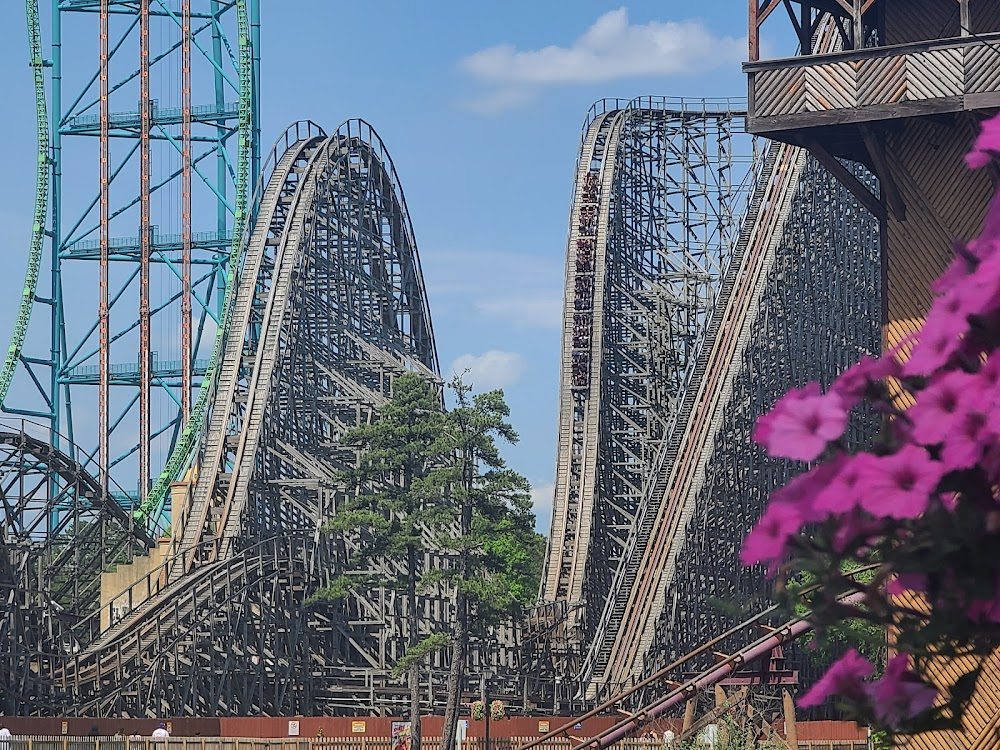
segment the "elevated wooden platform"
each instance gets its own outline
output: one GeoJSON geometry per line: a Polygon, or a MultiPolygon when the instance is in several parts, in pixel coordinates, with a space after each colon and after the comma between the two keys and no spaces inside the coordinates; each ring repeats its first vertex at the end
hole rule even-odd
{"type": "Polygon", "coordinates": [[[784,141],[782,131],[888,121],[930,115],[938,115],[1000,107],[1000,32],[972,37],[962,37],[746,63],[743,68],[749,77],[749,107],[748,130],[784,141]]]}

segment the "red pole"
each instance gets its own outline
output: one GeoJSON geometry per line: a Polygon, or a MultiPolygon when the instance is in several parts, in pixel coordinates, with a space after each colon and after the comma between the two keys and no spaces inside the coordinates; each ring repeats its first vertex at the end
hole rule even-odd
{"type": "Polygon", "coordinates": [[[110,173],[109,118],[109,0],[100,0],[100,35],[99,108],[100,130],[99,142],[100,176],[99,238],[100,250],[99,291],[99,412],[98,416],[99,444],[98,461],[102,493],[106,495],[108,490],[109,448],[109,363],[110,359],[109,300],[109,199],[110,173]]]}
{"type": "Polygon", "coordinates": [[[150,140],[151,118],[150,81],[149,60],[150,0],[140,0],[140,100],[141,122],[140,145],[140,296],[139,319],[140,336],[139,359],[139,503],[143,504],[149,489],[150,461],[150,301],[149,297],[151,240],[150,199],[150,140]]]}
{"type": "Polygon", "coordinates": [[[191,0],[182,0],[182,148],[183,152],[182,199],[182,288],[181,307],[182,329],[182,392],[181,396],[182,414],[182,428],[186,425],[190,415],[192,382],[191,278],[191,242],[192,214],[191,187],[192,174],[191,163],[191,0]]]}

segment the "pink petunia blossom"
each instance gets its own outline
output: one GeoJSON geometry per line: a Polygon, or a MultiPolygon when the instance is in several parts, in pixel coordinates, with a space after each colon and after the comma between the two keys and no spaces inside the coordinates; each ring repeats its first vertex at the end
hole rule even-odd
{"type": "Polygon", "coordinates": [[[947,316],[942,308],[936,315],[929,314],[920,331],[919,340],[907,361],[903,364],[902,373],[906,376],[927,376],[945,365],[960,347],[963,337],[968,330],[969,325],[966,317],[961,310],[947,316]]]}
{"type": "Polygon", "coordinates": [[[863,466],[859,486],[862,507],[876,517],[906,519],[918,517],[926,508],[931,494],[945,472],[945,467],[939,462],[932,460],[924,449],[911,445],[905,445],[897,453],[882,457],[874,458],[863,466]]]}
{"type": "Polygon", "coordinates": [[[886,589],[887,593],[892,596],[897,596],[909,592],[925,592],[928,588],[928,576],[924,573],[910,573],[900,573],[887,583],[886,589]]]}
{"type": "Polygon", "coordinates": [[[900,362],[890,353],[879,359],[868,356],[863,357],[860,361],[841,373],[830,387],[830,392],[839,395],[844,402],[855,403],[863,396],[870,385],[886,378],[899,376],[901,369],[900,362]]]}
{"type": "Polygon", "coordinates": [[[971,150],[965,157],[966,164],[971,169],[977,169],[987,166],[996,155],[1000,155],[1000,117],[995,116],[982,122],[980,133],[973,145],[971,150]]]}
{"type": "Polygon", "coordinates": [[[990,244],[995,251],[996,247],[995,239],[1000,238],[1000,192],[996,192],[994,195],[987,209],[982,228],[977,242],[983,245],[990,244]]]}
{"type": "Polygon", "coordinates": [[[974,242],[966,244],[956,243],[953,247],[955,256],[946,269],[930,286],[931,290],[937,295],[943,295],[966,281],[973,272],[978,264],[974,242]]]}
{"type": "Polygon", "coordinates": [[[908,667],[908,655],[898,654],[888,661],[882,678],[868,686],[868,692],[874,706],[876,716],[883,722],[893,727],[899,726],[902,721],[929,709],[933,706],[938,694],[935,688],[923,682],[908,667]]]}
{"type": "Polygon", "coordinates": [[[807,472],[802,473],[793,478],[782,487],[772,492],[770,496],[770,502],[795,505],[801,514],[803,524],[821,520],[827,516],[827,511],[817,508],[815,502],[834,480],[846,457],[841,453],[833,461],[816,466],[807,472]]]}
{"type": "Polygon", "coordinates": [[[987,433],[987,416],[975,411],[965,410],[954,424],[954,429],[948,436],[942,446],[941,455],[941,462],[947,471],[970,468],[976,465],[982,456],[984,448],[983,438],[987,433]]]}
{"type": "Polygon", "coordinates": [[[820,455],[829,443],[842,435],[847,426],[848,412],[840,396],[834,393],[822,394],[817,383],[812,383],[804,387],[790,391],[778,401],[770,412],[759,419],[754,432],[753,439],[764,446],[769,455],[804,461],[813,461],[820,455]]]}
{"type": "Polygon", "coordinates": [[[763,516],[744,541],[740,556],[742,563],[748,566],[763,562],[777,562],[784,556],[789,540],[798,533],[804,522],[803,512],[793,503],[783,502],[770,502],[763,516]]]}
{"type": "Polygon", "coordinates": [[[829,479],[825,486],[814,499],[813,506],[817,512],[830,515],[848,513],[860,506],[860,494],[858,485],[862,475],[863,467],[875,458],[869,454],[861,453],[853,456],[840,458],[833,465],[836,471],[829,479]]]}
{"type": "Polygon", "coordinates": [[[826,672],[797,703],[802,708],[808,708],[820,705],[831,695],[838,695],[857,700],[865,698],[865,686],[862,681],[872,675],[875,667],[855,650],[851,649],[829,668],[826,672]]]}
{"type": "Polygon", "coordinates": [[[975,274],[958,283],[948,294],[958,298],[957,302],[950,302],[953,309],[957,306],[966,317],[977,316],[983,317],[995,312],[1000,304],[1000,253],[993,253],[980,263],[975,274]]]}
{"type": "Polygon", "coordinates": [[[906,412],[912,424],[911,437],[922,445],[935,445],[942,442],[956,427],[969,405],[969,401],[978,397],[978,382],[975,376],[959,371],[948,373],[935,379],[928,387],[919,393],[916,403],[906,412]]]}
{"type": "Polygon", "coordinates": [[[871,540],[882,532],[882,523],[870,518],[857,510],[839,517],[831,544],[833,551],[839,554],[856,552],[859,548],[870,544],[871,540]]]}

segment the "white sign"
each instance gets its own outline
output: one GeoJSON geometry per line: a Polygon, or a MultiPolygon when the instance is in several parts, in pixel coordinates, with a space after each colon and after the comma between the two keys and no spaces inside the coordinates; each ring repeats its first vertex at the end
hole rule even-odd
{"type": "Polygon", "coordinates": [[[288,736],[299,736],[300,732],[300,722],[297,720],[288,720],[288,736]]]}

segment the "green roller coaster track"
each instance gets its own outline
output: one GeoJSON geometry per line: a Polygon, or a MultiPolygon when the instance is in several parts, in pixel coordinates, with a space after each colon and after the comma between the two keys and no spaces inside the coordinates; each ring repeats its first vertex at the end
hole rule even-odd
{"type": "MultiPolygon", "coordinates": [[[[235,0],[238,30],[239,97],[237,168],[235,172],[235,208],[222,317],[216,332],[213,349],[198,396],[184,429],[176,441],[160,474],[143,504],[133,512],[137,522],[146,525],[154,523],[164,507],[171,483],[177,479],[193,457],[204,423],[224,341],[228,337],[240,258],[251,217],[247,216],[249,188],[257,134],[254,118],[254,69],[259,58],[255,57],[248,0],[235,0]]],[[[36,104],[38,161],[35,206],[27,269],[14,330],[0,374],[0,406],[5,406],[15,371],[21,358],[36,294],[45,236],[46,213],[49,199],[50,165],[49,150],[51,146],[47,107],[41,27],[37,0],[26,0],[26,15],[36,104]]]]}
{"type": "Polygon", "coordinates": [[[42,256],[42,250],[45,233],[45,221],[49,195],[49,137],[48,116],[45,95],[44,64],[37,0],[26,0],[30,64],[33,75],[37,129],[37,159],[36,192],[28,263],[14,329],[0,376],[0,405],[5,404],[16,366],[20,359],[35,298],[42,256]]]}
{"type": "Polygon", "coordinates": [[[226,287],[221,324],[217,329],[213,350],[203,383],[187,424],[145,501],[135,512],[136,520],[143,524],[157,518],[164,505],[170,487],[193,456],[205,422],[209,398],[216,375],[225,339],[229,332],[236,289],[240,255],[244,246],[244,237],[250,231],[247,213],[250,162],[252,147],[252,53],[249,18],[246,0],[237,0],[240,96],[239,101],[239,134],[236,179],[236,201],[226,287]]]}

